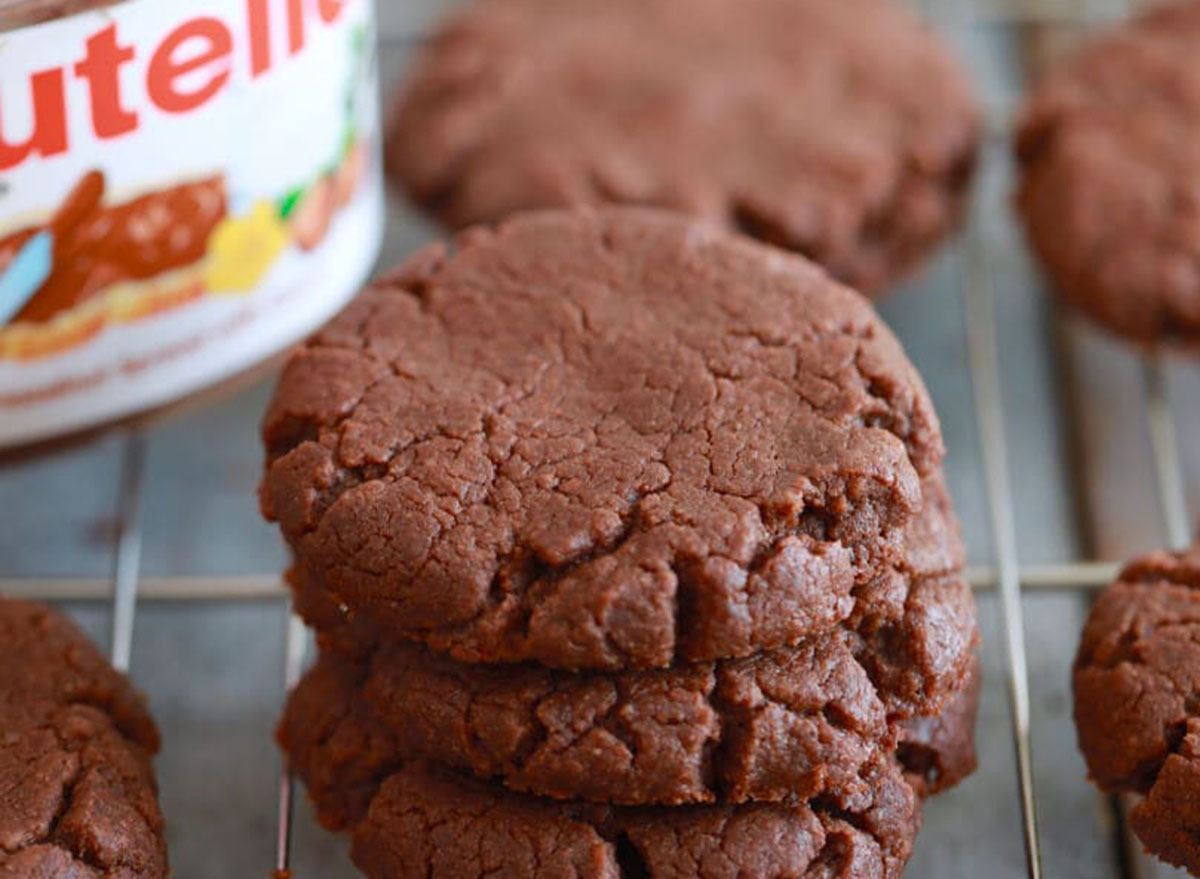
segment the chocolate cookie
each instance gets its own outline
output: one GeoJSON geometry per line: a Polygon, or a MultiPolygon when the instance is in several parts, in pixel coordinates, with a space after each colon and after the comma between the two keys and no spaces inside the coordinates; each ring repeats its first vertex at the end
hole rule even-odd
{"type": "MultiPolygon", "coordinates": [[[[639,805],[810,798],[836,792],[846,800],[862,794],[860,772],[879,750],[893,751],[899,731],[889,710],[899,708],[905,718],[919,711],[898,697],[881,695],[863,667],[840,637],[748,657],[671,669],[610,674],[557,672],[533,665],[504,666],[464,665],[412,645],[390,644],[373,655],[364,692],[376,716],[391,727],[409,752],[485,776],[500,776],[507,786],[546,796],[639,805]]],[[[954,645],[959,655],[944,659],[945,674],[935,685],[939,704],[962,688],[971,657],[970,627],[954,645]]]]}
{"type": "Polygon", "coordinates": [[[855,609],[854,591],[903,555],[904,530],[922,505],[920,479],[936,472],[943,453],[937,419],[922,382],[870,305],[802,259],[666,214],[634,208],[529,215],[462,236],[453,250],[431,247],[372,287],[292,358],[263,424],[269,464],[261,489],[264,514],[280,523],[302,569],[342,604],[390,631],[470,662],[535,660],[549,666],[574,669],[644,668],[738,656],[792,644],[835,626],[855,609]]]}
{"type": "Polygon", "coordinates": [[[1094,40],[1049,75],[1035,91],[1020,120],[1017,151],[1024,173],[1016,200],[1034,246],[1060,293],[1096,321],[1133,340],[1200,345],[1200,191],[1195,184],[1200,172],[1200,65],[1196,61],[1196,46],[1200,41],[1200,4],[1186,2],[1159,9],[1094,40]]]}
{"type": "Polygon", "coordinates": [[[353,858],[368,877],[440,877],[509,876],[527,879],[564,875],[583,877],[712,877],[758,875],[809,877],[899,877],[920,822],[915,797],[894,763],[880,756],[863,772],[870,801],[854,809],[834,799],[734,806],[616,808],[540,799],[407,758],[398,743],[384,744],[388,734],[381,725],[369,730],[371,719],[358,690],[353,665],[327,655],[303,680],[288,703],[279,733],[292,765],[306,783],[325,824],[354,829],[353,858]]]}
{"type": "MultiPolygon", "coordinates": [[[[857,630],[860,654],[884,642],[885,652],[894,655],[901,646],[904,654],[892,663],[902,670],[906,662],[915,682],[928,675],[930,684],[922,695],[910,686],[908,694],[887,694],[898,699],[915,699],[924,711],[958,685],[956,681],[946,682],[945,677],[965,653],[961,638],[974,638],[976,614],[972,594],[957,576],[965,565],[965,551],[948,492],[940,474],[923,482],[923,510],[906,528],[904,559],[854,591],[862,600],[862,609],[856,609],[842,625],[857,630]],[[941,613],[927,613],[930,596],[939,596],[947,602],[941,613]]],[[[309,573],[294,567],[285,574],[293,595],[295,611],[313,628],[320,646],[350,657],[367,657],[384,638],[370,619],[339,602],[324,585],[309,573]]],[[[909,710],[902,703],[892,711],[903,714],[909,710]]]]}
{"type": "Polygon", "coordinates": [[[847,799],[864,794],[859,773],[878,751],[894,749],[896,732],[866,673],[839,640],[746,658],[662,671],[578,675],[531,666],[469,666],[435,656],[419,647],[396,644],[373,656],[364,694],[379,720],[388,725],[409,752],[486,777],[499,776],[508,787],[551,797],[638,805],[810,798],[836,791],[847,799]]]}
{"type": "MultiPolygon", "coordinates": [[[[915,578],[899,576],[900,602],[893,621],[878,630],[864,621],[865,636],[832,636],[742,659],[620,674],[558,672],[531,664],[512,666],[464,665],[410,644],[386,643],[371,656],[365,692],[376,716],[391,726],[410,752],[486,776],[501,776],[509,786],[546,796],[631,804],[775,800],[795,793],[809,798],[836,788],[845,796],[855,788],[858,768],[878,749],[892,750],[898,733],[892,722],[937,711],[965,686],[974,661],[975,612],[969,588],[958,576],[915,578]]],[[[970,725],[953,723],[969,746],[973,736],[973,713],[970,725]]],[[[936,555],[928,550],[917,557],[926,562],[936,555]]],[[[336,640],[353,644],[353,634],[336,640]]],[[[944,535],[957,545],[957,534],[944,535]]]]}
{"type": "Polygon", "coordinates": [[[663,879],[739,879],[744,876],[792,876],[809,879],[837,876],[852,879],[898,879],[910,855],[919,819],[914,795],[893,765],[881,759],[876,770],[863,780],[875,795],[867,811],[846,813],[833,803],[823,806],[801,802],[677,808],[613,809],[557,803],[511,792],[426,764],[409,764],[385,780],[354,835],[351,857],[369,879],[505,877],[524,879],[564,876],[663,879]]]}
{"type": "Polygon", "coordinates": [[[388,131],[387,164],[391,176],[411,197],[453,227],[495,221],[517,210],[603,203],[650,205],[684,211],[804,254],[860,290],[880,292],[925,255],[957,222],[978,142],[977,116],[963,72],[938,39],[904,4],[886,0],[742,0],[587,0],[566,5],[554,0],[477,0],[436,34],[401,91],[388,131]]]}
{"type": "Polygon", "coordinates": [[[1200,774],[1200,716],[1195,694],[1200,691],[1200,547],[1178,554],[1156,553],[1133,562],[1094,604],[1084,630],[1074,669],[1075,720],[1081,749],[1093,779],[1104,791],[1146,793],[1146,798],[1130,812],[1132,827],[1149,849],[1167,861],[1200,873],[1200,812],[1197,808],[1200,774]]]}
{"type": "Polygon", "coordinates": [[[939,714],[911,719],[906,722],[897,755],[910,784],[922,799],[942,792],[957,785],[974,772],[978,765],[975,744],[975,729],[982,683],[982,672],[979,660],[976,656],[970,666],[965,684],[939,714]]]}
{"type": "Polygon", "coordinates": [[[150,757],[158,749],[158,733],[142,702],[126,680],[103,659],[88,639],[66,618],[42,605],[0,598],[0,792],[0,876],[94,879],[160,879],[168,874],[163,829],[150,757]]]}

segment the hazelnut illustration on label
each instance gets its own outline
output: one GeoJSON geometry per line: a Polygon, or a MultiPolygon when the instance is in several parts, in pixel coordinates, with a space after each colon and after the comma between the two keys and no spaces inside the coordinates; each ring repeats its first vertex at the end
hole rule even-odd
{"type": "Polygon", "coordinates": [[[181,305],[203,294],[201,275],[206,260],[210,235],[227,213],[224,180],[218,176],[189,181],[122,201],[108,202],[106,177],[100,170],[91,170],[75,183],[46,223],[23,228],[0,239],[0,283],[10,298],[4,305],[9,315],[7,328],[0,329],[0,357],[26,359],[48,356],[84,342],[111,321],[136,319],[181,305]],[[27,247],[45,235],[52,243],[46,272],[18,291],[15,278],[25,273],[23,257],[27,247]]]}

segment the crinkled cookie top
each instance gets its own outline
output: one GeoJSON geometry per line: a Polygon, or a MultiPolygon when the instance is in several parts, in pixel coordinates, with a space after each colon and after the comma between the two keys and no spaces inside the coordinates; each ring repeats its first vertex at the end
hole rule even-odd
{"type": "Polygon", "coordinates": [[[263,425],[269,465],[260,492],[265,514],[279,522],[302,568],[349,608],[466,661],[534,660],[564,668],[648,667],[742,655],[795,642],[847,618],[851,590],[903,555],[903,531],[922,505],[921,479],[938,469],[943,451],[937,419],[921,380],[869,303],[804,260],[669,214],[635,208],[532,214],[422,252],[365,292],[288,364],[263,425]]]}

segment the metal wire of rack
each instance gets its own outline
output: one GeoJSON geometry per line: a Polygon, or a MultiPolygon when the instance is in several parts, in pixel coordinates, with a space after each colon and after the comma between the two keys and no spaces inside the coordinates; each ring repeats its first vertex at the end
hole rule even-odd
{"type": "MultiPolygon", "coordinates": [[[[1014,525],[1012,466],[1007,441],[995,318],[996,274],[980,224],[979,212],[996,206],[978,205],[956,247],[963,270],[959,292],[964,307],[966,343],[976,408],[974,415],[985,486],[994,564],[970,568],[966,576],[976,590],[993,592],[999,597],[1013,749],[1017,767],[1027,876],[1038,879],[1043,875],[1035,776],[1032,757],[1028,652],[1024,631],[1022,597],[1026,593],[1099,590],[1112,581],[1117,567],[1110,563],[1084,560],[1045,565],[1021,564],[1014,525]]],[[[142,433],[131,431],[123,437],[112,578],[0,577],[0,594],[56,601],[99,598],[107,592],[111,601],[111,659],[117,668],[128,671],[138,600],[241,600],[282,599],[288,617],[281,671],[287,690],[301,677],[309,639],[303,624],[291,614],[283,586],[275,573],[216,577],[140,577],[142,515],[147,449],[142,433]]],[[[1144,427],[1150,440],[1162,525],[1172,548],[1190,543],[1191,527],[1184,488],[1185,477],[1163,359],[1146,354],[1141,367],[1145,394],[1144,427]]],[[[976,22],[1029,24],[1090,21],[1126,13],[1126,0],[1088,4],[1085,0],[1016,0],[962,3],[955,0],[924,0],[919,4],[936,19],[967,17],[976,22]]],[[[279,776],[274,868],[278,877],[292,876],[293,782],[285,769],[279,776]]],[[[1151,871],[1135,840],[1124,846],[1123,875],[1132,879],[1147,879],[1151,871]]],[[[1004,124],[993,123],[989,150],[1008,149],[1004,124]]],[[[421,41],[419,34],[392,39],[408,44],[421,41]]]]}

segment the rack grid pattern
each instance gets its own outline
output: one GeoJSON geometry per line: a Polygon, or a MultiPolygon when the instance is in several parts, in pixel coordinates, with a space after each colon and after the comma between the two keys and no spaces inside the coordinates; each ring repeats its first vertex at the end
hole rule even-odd
{"type": "MultiPolygon", "coordinates": [[[[978,200],[963,232],[953,246],[962,269],[959,291],[965,313],[965,335],[976,408],[974,415],[985,487],[994,564],[968,569],[968,578],[975,589],[994,592],[999,600],[1013,748],[1018,779],[1027,875],[1032,879],[1043,876],[1035,778],[1032,761],[1028,656],[1022,617],[1022,592],[1098,590],[1111,581],[1117,570],[1113,564],[1082,559],[1059,564],[1023,566],[1019,560],[995,318],[997,272],[980,224],[985,211],[1006,208],[978,200]]],[[[132,431],[123,436],[115,546],[111,578],[0,577],[0,593],[56,601],[108,597],[111,601],[111,657],[116,668],[128,671],[138,599],[205,601],[283,599],[286,593],[276,573],[220,577],[139,577],[147,444],[141,432],[132,431]]],[[[1158,501],[1163,527],[1172,547],[1184,547],[1192,538],[1184,475],[1173,409],[1167,389],[1165,360],[1148,353],[1141,362],[1145,404],[1142,416],[1153,454],[1158,501]]],[[[1098,21],[1129,13],[1127,2],[1064,0],[923,0],[919,4],[933,19],[955,24],[1056,25],[1098,21]]],[[[292,877],[293,783],[286,770],[279,779],[275,868],[277,877],[292,877]]],[[[286,689],[296,684],[304,666],[309,638],[302,623],[289,612],[282,664],[286,689]]],[[[1148,879],[1152,870],[1135,841],[1122,846],[1122,874],[1130,879],[1148,879]]],[[[992,120],[983,162],[1008,149],[1007,120],[992,120]]],[[[384,47],[421,42],[421,35],[390,36],[384,47]]],[[[303,879],[302,864],[295,874],[303,879]]]]}

